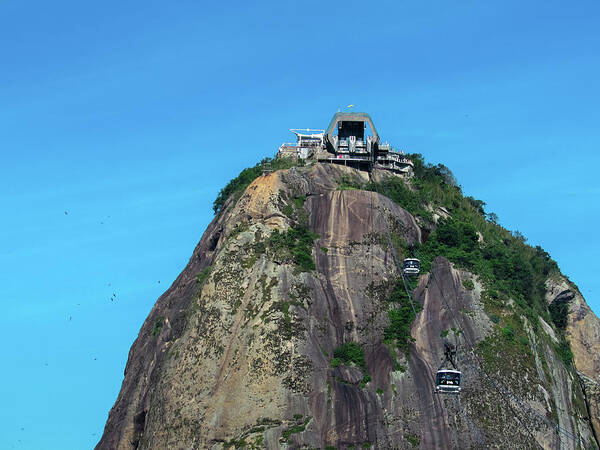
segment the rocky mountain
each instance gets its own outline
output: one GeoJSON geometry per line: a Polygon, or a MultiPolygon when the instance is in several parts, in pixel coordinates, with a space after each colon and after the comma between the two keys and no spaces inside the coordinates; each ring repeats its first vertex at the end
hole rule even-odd
{"type": "Polygon", "coordinates": [[[273,172],[262,175],[260,165],[230,183],[215,204],[216,213],[185,269],[155,304],[130,351],[122,386],[97,449],[305,448],[328,449],[372,448],[393,449],[541,448],[556,449],[598,448],[600,433],[600,323],[578,291],[543,249],[529,247],[520,233],[511,233],[495,223],[495,216],[484,213],[483,202],[464,196],[445,166],[431,166],[414,154],[415,173],[412,179],[380,170],[367,172],[332,164],[271,161],[273,172]],[[435,394],[435,377],[448,342],[457,349],[456,363],[463,376],[460,394],[435,394]],[[423,265],[419,277],[402,277],[402,259],[416,255],[423,265]]]}

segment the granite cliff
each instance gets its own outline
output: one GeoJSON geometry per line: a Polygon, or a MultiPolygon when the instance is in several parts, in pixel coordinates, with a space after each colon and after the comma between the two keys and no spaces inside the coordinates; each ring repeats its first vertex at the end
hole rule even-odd
{"type": "Polygon", "coordinates": [[[130,350],[122,386],[97,449],[306,448],[458,448],[598,448],[600,428],[600,323],[579,292],[541,248],[533,249],[488,219],[479,201],[463,196],[444,168],[424,165],[412,180],[377,170],[370,173],[335,165],[318,163],[279,170],[255,178],[248,186],[226,197],[182,273],[157,301],[130,350]],[[460,395],[434,394],[434,380],[447,340],[456,344],[458,365],[464,377],[460,395]],[[418,255],[424,264],[419,277],[404,281],[399,263],[409,255],[418,255]]]}

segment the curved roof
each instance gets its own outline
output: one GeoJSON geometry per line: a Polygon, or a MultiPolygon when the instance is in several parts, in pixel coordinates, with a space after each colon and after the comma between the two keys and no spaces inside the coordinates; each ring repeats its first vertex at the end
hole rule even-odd
{"type": "Polygon", "coordinates": [[[373,138],[377,141],[379,140],[379,136],[374,125],[372,120],[369,114],[361,112],[337,112],[333,117],[330,122],[325,132],[326,138],[331,142],[333,139],[333,134],[336,126],[338,122],[343,121],[358,121],[367,122],[371,128],[373,134],[373,138]]]}

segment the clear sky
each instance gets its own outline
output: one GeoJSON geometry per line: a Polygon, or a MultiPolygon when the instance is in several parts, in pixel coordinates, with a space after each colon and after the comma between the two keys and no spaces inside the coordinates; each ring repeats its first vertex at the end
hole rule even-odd
{"type": "Polygon", "coordinates": [[[211,204],[219,189],[244,168],[274,153],[281,142],[294,138],[288,128],[324,128],[333,113],[351,103],[371,114],[381,136],[405,151],[422,153],[429,162],[444,163],[453,170],[466,194],[484,200],[503,226],[524,233],[532,244],[544,247],[578,286],[596,313],[600,313],[600,279],[597,275],[599,203],[600,43],[600,4],[596,1],[481,1],[297,2],[102,1],[0,1],[0,195],[2,206],[0,253],[4,345],[0,375],[0,449],[83,449],[95,446],[120,387],[129,348],[154,302],[182,270],[212,216],[211,204]]]}

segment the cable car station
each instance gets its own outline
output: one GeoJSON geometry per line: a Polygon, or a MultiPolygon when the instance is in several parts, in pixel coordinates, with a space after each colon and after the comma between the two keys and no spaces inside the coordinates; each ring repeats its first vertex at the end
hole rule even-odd
{"type": "Polygon", "coordinates": [[[414,166],[411,160],[406,157],[403,152],[393,149],[389,143],[380,143],[380,137],[369,114],[360,112],[337,112],[333,117],[325,130],[313,129],[291,129],[290,131],[296,135],[297,141],[293,143],[284,143],[279,148],[277,157],[292,157],[302,159],[310,159],[322,162],[338,164],[363,170],[370,171],[374,168],[389,170],[399,174],[412,175],[414,166]]]}

